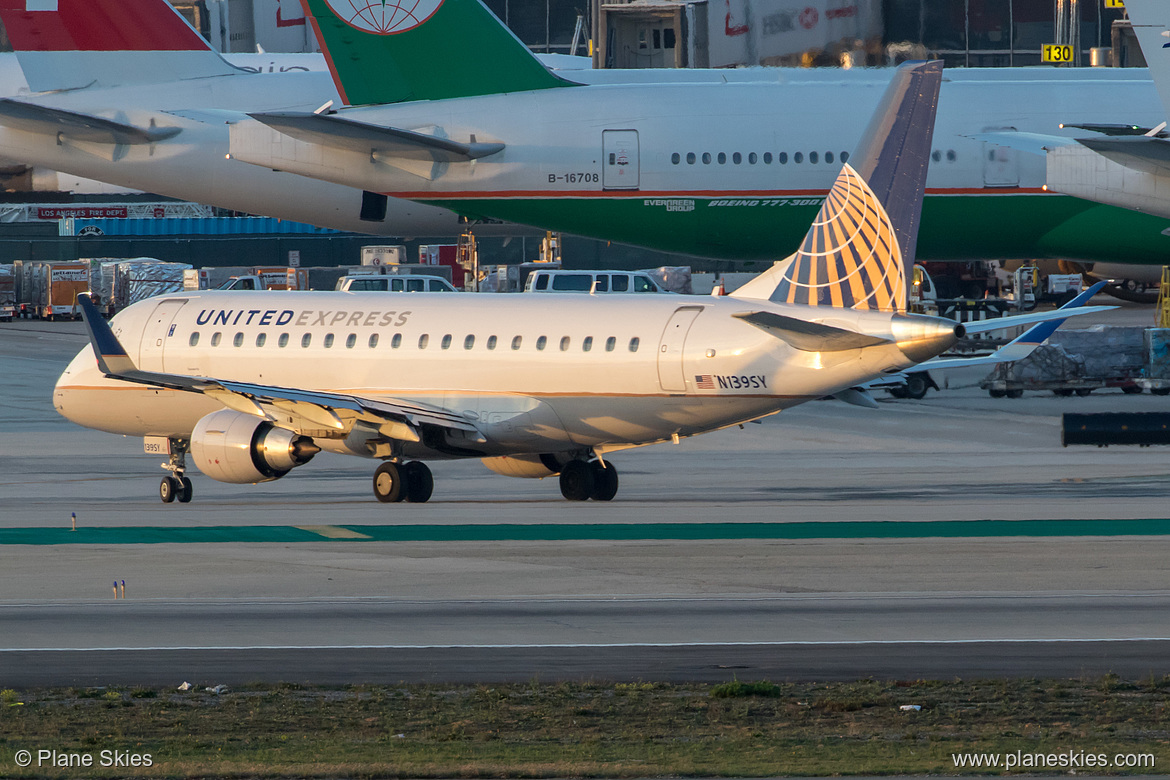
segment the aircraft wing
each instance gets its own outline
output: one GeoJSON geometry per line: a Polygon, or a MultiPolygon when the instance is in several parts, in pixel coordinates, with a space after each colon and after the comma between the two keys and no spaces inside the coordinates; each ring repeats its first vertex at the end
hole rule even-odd
{"type": "MultiPolygon", "coordinates": [[[[1108,283],[1103,281],[1088,287],[1056,311],[1044,313],[1052,316],[1039,322],[1019,336],[990,355],[970,358],[937,358],[920,364],[914,370],[930,370],[990,364],[1020,360],[1026,357],[1052,335],[1068,317],[1090,312],[1110,309],[1116,307],[1106,306],[1085,307],[1084,304],[1103,289],[1108,283]]],[[[980,332],[969,327],[977,323],[966,323],[967,333],[980,332]]],[[[1020,317],[1003,318],[1019,323],[1020,317]]]]}
{"type": "Polygon", "coordinates": [[[1058,320],[1062,321],[1072,316],[1077,316],[1111,310],[1118,307],[1112,306],[1078,306],[1074,312],[1066,308],[1043,312],[1035,312],[987,320],[983,320],[963,323],[966,334],[990,332],[1009,329],[1019,325],[1058,320]]]}
{"type": "MultiPolygon", "coordinates": [[[[1162,137],[1139,134],[1117,133],[1094,137],[1076,139],[1044,134],[1010,131],[998,131],[974,134],[971,138],[1030,153],[1042,155],[1059,147],[1079,144],[1119,164],[1132,169],[1153,174],[1170,172],[1170,141],[1162,137]]],[[[1099,126],[1078,126],[1087,129],[1100,129],[1099,126]]]]}
{"type": "Polygon", "coordinates": [[[1103,134],[1107,136],[1146,136],[1155,135],[1164,138],[1163,126],[1152,128],[1129,124],[1087,123],[1062,123],[1060,128],[1071,128],[1082,129],[1103,134]]]}
{"type": "Polygon", "coordinates": [[[55,135],[73,140],[93,143],[138,145],[156,143],[173,137],[181,132],[181,127],[156,127],[153,123],[148,127],[140,127],[96,116],[10,99],[0,99],[0,124],[16,129],[37,133],[55,135]]]}
{"type": "Polygon", "coordinates": [[[343,436],[359,424],[375,429],[384,438],[410,442],[421,442],[424,427],[437,428],[447,432],[458,432],[459,437],[477,445],[486,441],[476,426],[460,415],[441,408],[392,398],[368,398],[356,395],[273,386],[203,377],[143,371],[137,369],[106,322],[102,318],[87,295],[78,295],[78,303],[101,371],[110,378],[140,384],[208,395],[233,410],[263,418],[306,435],[324,429],[343,436]]]}
{"type": "Polygon", "coordinates": [[[1077,139],[1080,144],[1125,167],[1151,174],[1165,174],[1170,172],[1170,141],[1158,137],[1136,136],[1132,137],[1112,137],[1077,139]]]}
{"type": "Polygon", "coordinates": [[[973,134],[969,137],[975,140],[991,143],[1020,151],[1042,155],[1054,148],[1076,144],[1078,140],[1067,137],[1038,133],[1015,131],[993,131],[973,134]]]}
{"type": "Polygon", "coordinates": [[[468,162],[497,153],[505,147],[503,143],[477,143],[472,135],[470,143],[461,143],[413,131],[355,121],[334,115],[297,112],[260,112],[248,114],[254,119],[276,130],[300,141],[369,154],[374,153],[389,157],[440,162],[468,162]]]}

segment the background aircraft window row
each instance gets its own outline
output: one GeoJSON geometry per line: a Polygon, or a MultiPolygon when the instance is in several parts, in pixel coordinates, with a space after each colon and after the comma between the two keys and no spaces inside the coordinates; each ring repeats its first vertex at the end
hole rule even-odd
{"type": "MultiPolygon", "coordinates": [[[[695,152],[688,152],[685,156],[685,163],[693,166],[699,159],[704,164],[711,164],[713,159],[719,164],[726,164],[728,160],[728,155],[722,151],[713,158],[711,153],[702,153],[701,158],[695,152]]],[[[773,156],[771,152],[766,152],[761,155],[753,152],[746,155],[746,160],[749,165],[753,165],[762,160],[763,164],[770,165],[773,161],[773,156]]],[[[827,150],[823,155],[823,161],[827,164],[831,164],[838,160],[842,163],[848,162],[849,156],[848,152],[843,151],[838,154],[827,150]]],[[[731,162],[736,165],[743,164],[745,157],[741,152],[735,152],[730,155],[731,162]]],[[[812,165],[821,162],[822,155],[816,151],[808,152],[808,160],[812,165]]],[[[779,164],[787,164],[789,160],[789,153],[780,151],[775,158],[779,164]]],[[[675,165],[681,164],[684,158],[681,153],[676,152],[671,154],[671,163],[675,165]]],[[[794,152],[792,158],[795,163],[803,163],[805,155],[801,152],[794,152]]],[[[953,150],[947,152],[948,160],[954,161],[954,153],[953,150]]]]}
{"type": "MultiPolygon", "coordinates": [[[[950,149],[945,152],[946,160],[949,162],[955,162],[957,158],[956,150],[950,149]]],[[[934,150],[931,155],[932,160],[935,162],[941,161],[944,153],[940,150],[934,150]]],[[[995,151],[992,151],[991,155],[991,159],[994,160],[995,151]]]]}
{"type": "MultiPolygon", "coordinates": [[[[477,339],[472,333],[464,337],[463,346],[465,350],[473,350],[477,339]]],[[[612,352],[616,350],[617,338],[609,335],[605,342],[605,352],[612,352]]],[[[594,340],[592,336],[586,336],[581,343],[581,351],[591,352],[594,340]]],[[[389,343],[392,349],[399,349],[402,343],[402,333],[395,333],[389,343]]],[[[280,348],[287,347],[291,336],[285,331],[279,335],[277,343],[280,348]]],[[[571,337],[565,336],[560,339],[559,346],[560,351],[569,351],[571,347],[571,337]]],[[[418,349],[423,350],[429,346],[429,334],[420,334],[418,342],[418,349]]],[[[256,335],[255,347],[264,347],[267,340],[267,332],[262,332],[256,335]]],[[[498,343],[498,336],[492,335],[486,339],[486,349],[495,350],[498,343]]],[[[304,333],[301,339],[301,348],[309,348],[312,343],[312,333],[304,333]]],[[[350,333],[345,340],[346,348],[353,349],[357,342],[357,334],[350,333]]],[[[369,335],[367,346],[371,349],[376,348],[380,340],[378,333],[369,335]]],[[[548,337],[543,335],[535,341],[535,346],[538,351],[544,350],[547,345],[548,337]]],[[[239,348],[243,345],[245,337],[244,332],[237,332],[233,339],[234,346],[239,348]]],[[[511,340],[511,350],[519,350],[523,343],[523,337],[518,335],[511,340]]],[[[334,334],[326,333],[322,344],[324,348],[332,348],[334,341],[334,334]]],[[[441,340],[441,349],[449,349],[452,342],[452,334],[445,334],[441,340]]],[[[189,338],[189,345],[193,347],[198,345],[200,338],[200,331],[193,331],[189,338]]],[[[630,352],[636,352],[640,344],[639,337],[632,337],[628,347],[630,352]]],[[[222,332],[214,332],[211,337],[211,346],[219,346],[222,336],[222,332]]]]}

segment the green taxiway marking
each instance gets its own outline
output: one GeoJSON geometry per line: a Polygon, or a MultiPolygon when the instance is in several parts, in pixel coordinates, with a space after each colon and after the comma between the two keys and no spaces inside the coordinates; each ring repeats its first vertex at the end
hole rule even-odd
{"type": "Polygon", "coordinates": [[[247,543],[339,542],[550,541],[731,540],[872,539],[1106,536],[1170,536],[1170,519],[1084,520],[1059,520],[1009,521],[1004,520],[903,522],[886,521],[757,523],[548,524],[368,525],[308,526],[111,527],[67,529],[47,528],[0,528],[0,545],[247,543]]]}

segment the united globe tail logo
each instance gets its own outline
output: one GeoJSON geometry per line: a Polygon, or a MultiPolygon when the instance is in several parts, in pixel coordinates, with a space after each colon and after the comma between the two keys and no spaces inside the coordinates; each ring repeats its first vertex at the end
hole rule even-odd
{"type": "Polygon", "coordinates": [[[388,35],[400,33],[410,30],[420,25],[432,16],[442,4],[443,0],[325,0],[329,7],[342,21],[360,30],[380,35],[388,35]]]}

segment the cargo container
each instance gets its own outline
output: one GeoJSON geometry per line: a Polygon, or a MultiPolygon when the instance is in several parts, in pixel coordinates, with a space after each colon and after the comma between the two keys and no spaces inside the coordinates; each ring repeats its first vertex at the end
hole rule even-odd
{"type": "Polygon", "coordinates": [[[18,299],[21,316],[54,320],[67,317],[76,319],[80,315],[75,301],[78,294],[88,292],[90,287],[90,269],[88,263],[79,262],[57,263],[35,262],[23,264],[18,299]]]}
{"type": "Polygon", "coordinates": [[[11,322],[16,315],[17,307],[15,276],[15,267],[10,264],[4,265],[0,263],[0,320],[11,322]]]}

